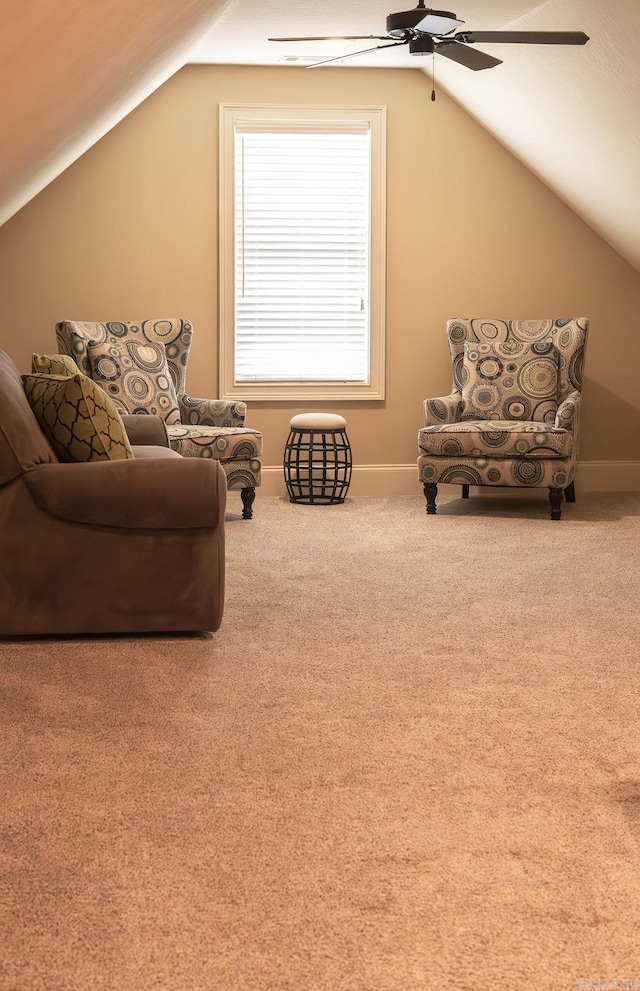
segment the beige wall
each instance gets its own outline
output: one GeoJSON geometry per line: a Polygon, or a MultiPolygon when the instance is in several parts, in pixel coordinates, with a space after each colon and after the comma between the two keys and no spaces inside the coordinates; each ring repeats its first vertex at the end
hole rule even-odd
{"type": "MultiPolygon", "coordinates": [[[[0,229],[0,344],[25,371],[32,351],[51,352],[54,347],[54,323],[60,319],[106,320],[178,315],[194,320],[195,337],[187,381],[192,396],[217,395],[217,115],[219,102],[385,104],[388,111],[388,171],[387,400],[383,403],[321,404],[346,414],[356,464],[411,464],[416,458],[416,431],[422,422],[422,399],[450,391],[450,370],[443,329],[450,316],[547,317],[586,315],[591,321],[584,399],[581,460],[640,461],[640,394],[636,385],[635,358],[629,360],[640,309],[640,276],[526,169],[442,92],[432,104],[428,79],[417,70],[259,68],[187,66],[0,229]]],[[[249,422],[265,432],[265,465],[279,465],[291,414],[318,404],[250,403],[249,422]]]]}

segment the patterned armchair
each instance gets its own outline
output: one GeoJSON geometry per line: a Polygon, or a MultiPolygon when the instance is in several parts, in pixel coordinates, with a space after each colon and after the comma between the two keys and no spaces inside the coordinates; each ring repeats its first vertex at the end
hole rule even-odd
{"type": "Polygon", "coordinates": [[[226,476],[228,489],[240,489],[245,519],[251,519],[256,487],[260,486],[262,443],[261,432],[245,426],[246,404],[242,402],[191,398],[185,392],[186,365],[192,338],[192,323],[183,319],[151,319],[138,322],[91,322],[63,321],[55,325],[59,351],[71,356],[83,372],[99,384],[114,401],[120,413],[159,414],[165,421],[171,447],[183,456],[219,459],[226,476]]]}
{"type": "Polygon", "coordinates": [[[554,320],[523,320],[455,319],[447,322],[447,334],[453,369],[453,385],[451,395],[424,401],[425,425],[418,433],[418,468],[427,503],[427,514],[435,514],[438,482],[461,484],[463,498],[469,498],[469,485],[548,487],[552,520],[560,520],[562,498],[575,503],[574,472],[577,458],[583,363],[588,326],[586,317],[554,320]]]}

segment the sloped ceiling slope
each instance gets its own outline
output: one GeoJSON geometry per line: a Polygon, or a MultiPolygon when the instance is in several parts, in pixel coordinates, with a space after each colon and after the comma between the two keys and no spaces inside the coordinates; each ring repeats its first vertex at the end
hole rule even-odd
{"type": "Polygon", "coordinates": [[[640,2],[636,0],[549,0],[508,26],[524,30],[584,30],[591,38],[584,48],[569,49],[523,46],[480,46],[505,61],[496,70],[464,74],[448,64],[436,69],[449,92],[553,189],[636,268],[640,270],[640,61],[637,48],[640,38],[640,2]]]}
{"type": "Polygon", "coordinates": [[[0,224],[4,222],[171,75],[184,63],[193,45],[206,32],[225,5],[225,0],[3,0],[0,37],[0,133],[3,139],[0,160],[0,224]]]}
{"type": "MultiPolygon", "coordinates": [[[[274,64],[291,55],[331,56],[340,53],[324,42],[284,45],[266,41],[269,36],[304,35],[383,34],[387,13],[412,6],[413,0],[332,0],[312,4],[297,0],[100,0],[3,0],[0,40],[0,130],[4,144],[0,160],[0,225],[186,62],[274,64]]],[[[558,194],[636,268],[640,270],[640,65],[636,49],[640,35],[640,0],[470,0],[456,0],[450,4],[468,29],[508,28],[585,31],[592,39],[582,48],[481,45],[505,62],[494,69],[475,73],[444,58],[436,57],[436,84],[450,94],[558,194]]],[[[432,59],[415,59],[403,47],[370,53],[336,65],[354,66],[422,66],[429,73],[432,59]]],[[[354,41],[345,51],[358,51],[363,45],[354,41]]],[[[330,72],[330,66],[308,71],[330,72]]]]}
{"type": "MultiPolygon", "coordinates": [[[[450,94],[562,198],[635,267],[640,270],[640,63],[640,0],[491,0],[454,0],[450,5],[467,29],[582,30],[591,38],[585,47],[505,45],[478,45],[504,62],[491,70],[473,72],[438,55],[435,61],[437,86],[450,94]]],[[[286,56],[331,57],[342,53],[324,42],[281,44],[267,42],[269,36],[383,34],[387,13],[412,7],[412,0],[327,0],[312,4],[291,0],[235,0],[191,55],[191,62],[277,64],[286,56]]],[[[433,60],[412,58],[403,47],[365,54],[334,65],[391,67],[422,65],[428,73],[433,60]]],[[[369,45],[354,41],[344,51],[353,53],[369,45]]],[[[331,72],[328,66],[308,71],[331,72]]],[[[449,188],[442,195],[456,195],[449,188]]]]}

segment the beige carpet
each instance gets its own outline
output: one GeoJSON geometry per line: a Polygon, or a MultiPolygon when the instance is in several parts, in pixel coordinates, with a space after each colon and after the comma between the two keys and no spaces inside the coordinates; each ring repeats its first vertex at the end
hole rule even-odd
{"type": "Polygon", "coordinates": [[[540,991],[640,988],[640,735],[639,702],[640,496],[582,496],[559,523],[549,521],[545,498],[442,500],[438,517],[426,517],[422,498],[356,499],[337,507],[305,507],[258,495],[253,522],[242,521],[232,497],[228,520],[228,595],[224,625],[212,640],[183,637],[0,643],[3,794],[0,989],[4,991],[540,991]]]}

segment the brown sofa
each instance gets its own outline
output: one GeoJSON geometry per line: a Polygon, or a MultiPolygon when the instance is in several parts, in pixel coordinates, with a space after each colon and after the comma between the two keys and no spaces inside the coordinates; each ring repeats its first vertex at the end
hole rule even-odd
{"type": "Polygon", "coordinates": [[[226,496],[225,474],[217,460],[182,458],[168,447],[164,425],[155,417],[134,417],[130,435],[135,457],[131,460],[60,463],[40,428],[25,395],[20,374],[7,354],[0,350],[0,635],[127,633],[183,631],[215,631],[221,623],[224,601],[224,516],[226,496]]]}

